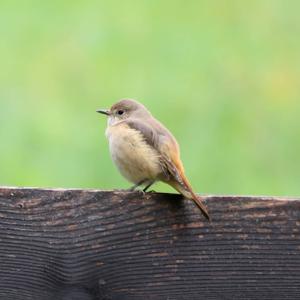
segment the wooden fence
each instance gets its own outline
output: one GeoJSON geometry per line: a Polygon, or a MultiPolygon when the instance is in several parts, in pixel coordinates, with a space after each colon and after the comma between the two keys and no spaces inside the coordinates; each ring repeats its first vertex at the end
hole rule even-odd
{"type": "Polygon", "coordinates": [[[124,300],[146,300],[222,299],[300,299],[300,200],[292,198],[222,196],[208,196],[206,202],[213,220],[209,223],[191,201],[183,201],[180,195],[169,194],[129,192],[115,191],[0,188],[0,300],[85,300],[89,299],[124,300]]]}

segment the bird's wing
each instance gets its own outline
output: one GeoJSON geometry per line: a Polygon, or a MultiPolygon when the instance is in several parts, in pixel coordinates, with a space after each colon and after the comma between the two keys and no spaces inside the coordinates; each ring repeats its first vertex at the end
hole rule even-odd
{"type": "Polygon", "coordinates": [[[136,119],[125,120],[126,124],[131,128],[136,130],[140,132],[148,144],[158,151],[160,155],[161,164],[163,168],[164,172],[167,177],[174,177],[184,188],[191,189],[185,179],[183,166],[180,160],[180,152],[178,144],[176,140],[167,128],[166,128],[160,123],[155,119],[153,117],[151,120],[151,126],[146,122],[142,122],[136,119]]]}

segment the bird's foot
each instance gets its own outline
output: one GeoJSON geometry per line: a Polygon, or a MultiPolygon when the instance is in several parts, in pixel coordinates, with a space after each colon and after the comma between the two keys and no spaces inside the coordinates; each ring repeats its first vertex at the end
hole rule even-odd
{"type": "Polygon", "coordinates": [[[142,196],[145,196],[146,192],[143,191],[145,190],[141,190],[139,189],[135,191],[137,192],[137,193],[142,196]]]}

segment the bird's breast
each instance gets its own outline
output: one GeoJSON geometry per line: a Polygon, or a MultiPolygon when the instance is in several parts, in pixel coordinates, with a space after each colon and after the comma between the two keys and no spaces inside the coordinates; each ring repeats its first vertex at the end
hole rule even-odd
{"type": "Polygon", "coordinates": [[[159,153],[151,146],[146,142],[141,132],[131,128],[127,125],[123,123],[107,127],[106,136],[108,137],[111,156],[114,162],[123,176],[131,182],[136,183],[146,179],[156,179],[161,174],[162,170],[159,161],[159,153]]]}

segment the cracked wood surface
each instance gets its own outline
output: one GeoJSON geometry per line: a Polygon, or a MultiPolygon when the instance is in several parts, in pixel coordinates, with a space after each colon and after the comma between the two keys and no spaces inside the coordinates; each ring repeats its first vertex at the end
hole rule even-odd
{"type": "Polygon", "coordinates": [[[143,195],[137,192],[113,191],[13,188],[0,188],[0,300],[67,300],[108,299],[112,300],[167,299],[300,299],[300,201],[295,198],[221,196],[208,196],[206,202],[212,218],[211,222],[206,221],[197,207],[191,201],[183,201],[180,195],[153,193],[143,195]]]}

